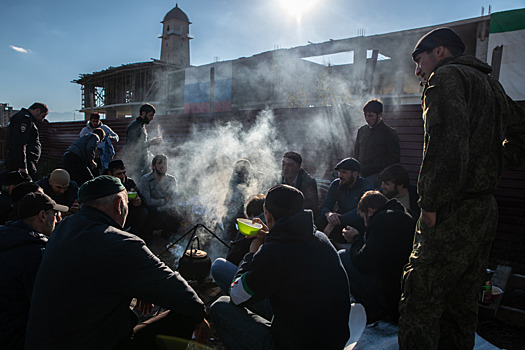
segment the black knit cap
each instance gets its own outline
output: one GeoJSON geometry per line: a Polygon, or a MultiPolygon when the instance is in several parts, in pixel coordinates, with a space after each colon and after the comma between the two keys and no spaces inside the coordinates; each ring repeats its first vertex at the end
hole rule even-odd
{"type": "Polygon", "coordinates": [[[102,175],[88,181],[82,185],[79,189],[78,194],[78,201],[81,203],[89,202],[89,201],[115,194],[125,190],[125,188],[122,184],[119,178],[113,176],[107,175],[102,175]]]}
{"type": "Polygon", "coordinates": [[[18,219],[20,220],[31,217],[38,214],[42,210],[46,210],[53,209],[59,211],[66,212],[70,209],[66,206],[57,204],[55,201],[45,194],[38,192],[32,192],[25,195],[20,201],[18,205],[18,219]]]}
{"type": "Polygon", "coordinates": [[[360,171],[360,163],[354,158],[350,157],[342,160],[335,166],[335,170],[343,170],[360,171]]]}
{"type": "Polygon", "coordinates": [[[416,45],[412,54],[413,59],[422,52],[426,52],[433,49],[438,46],[453,47],[457,48],[463,53],[465,49],[465,44],[456,32],[449,28],[445,27],[435,29],[422,36],[416,45]]]}

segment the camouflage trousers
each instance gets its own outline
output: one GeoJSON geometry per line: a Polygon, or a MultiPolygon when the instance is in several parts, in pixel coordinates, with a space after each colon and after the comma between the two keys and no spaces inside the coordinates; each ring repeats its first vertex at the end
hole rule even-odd
{"type": "Polygon", "coordinates": [[[416,226],[413,249],[408,263],[404,269],[402,285],[403,291],[400,303],[399,338],[400,349],[472,349],[474,344],[478,307],[478,297],[492,242],[495,236],[498,218],[497,203],[492,195],[452,202],[437,212],[437,224],[429,229],[420,218],[416,226]]]}

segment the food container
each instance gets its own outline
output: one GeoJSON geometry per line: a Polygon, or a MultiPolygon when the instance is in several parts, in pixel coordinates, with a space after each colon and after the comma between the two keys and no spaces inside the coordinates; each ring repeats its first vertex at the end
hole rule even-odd
{"type": "Polygon", "coordinates": [[[135,199],[137,196],[137,192],[128,192],[128,199],[135,199]]]}
{"type": "Polygon", "coordinates": [[[492,301],[496,300],[503,294],[503,290],[500,288],[496,286],[493,286],[492,289],[490,299],[492,301]]]}
{"type": "Polygon", "coordinates": [[[262,229],[262,225],[259,223],[252,223],[252,220],[240,218],[238,218],[237,221],[237,227],[240,233],[246,236],[250,237],[254,236],[262,229]]]}

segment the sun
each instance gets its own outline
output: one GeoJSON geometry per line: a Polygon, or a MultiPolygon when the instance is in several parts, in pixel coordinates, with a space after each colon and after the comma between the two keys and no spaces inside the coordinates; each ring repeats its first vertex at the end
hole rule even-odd
{"type": "Polygon", "coordinates": [[[282,9],[290,16],[295,17],[299,22],[302,16],[302,15],[306,13],[314,7],[318,0],[277,0],[282,9]]]}

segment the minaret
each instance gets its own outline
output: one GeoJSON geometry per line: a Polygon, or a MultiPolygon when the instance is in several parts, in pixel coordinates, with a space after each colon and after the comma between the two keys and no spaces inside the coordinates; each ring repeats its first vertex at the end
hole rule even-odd
{"type": "Polygon", "coordinates": [[[194,38],[189,33],[189,26],[191,23],[185,13],[177,6],[168,12],[161,23],[163,23],[163,30],[162,35],[159,36],[162,40],[160,61],[163,61],[175,64],[182,68],[190,66],[189,41],[194,38]]]}

